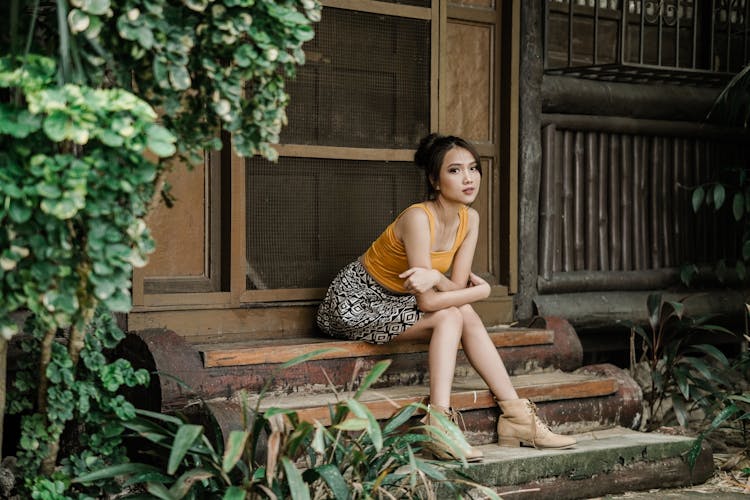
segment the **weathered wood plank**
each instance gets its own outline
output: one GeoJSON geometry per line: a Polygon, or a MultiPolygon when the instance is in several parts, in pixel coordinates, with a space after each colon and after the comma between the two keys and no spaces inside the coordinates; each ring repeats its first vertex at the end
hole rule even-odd
{"type": "MultiPolygon", "coordinates": [[[[196,345],[195,348],[201,352],[205,367],[239,366],[269,363],[282,363],[320,349],[330,348],[332,350],[314,357],[318,360],[426,352],[430,342],[391,342],[386,344],[376,345],[360,341],[349,341],[330,339],[297,339],[296,343],[232,343],[196,345]]],[[[514,347],[552,344],[554,340],[554,331],[544,329],[533,329],[501,328],[489,331],[490,337],[496,347],[514,347]]]]}
{"type": "MultiPolygon", "coordinates": [[[[511,377],[519,396],[536,402],[604,396],[615,393],[620,386],[615,378],[586,375],[577,375],[555,372],[511,377]]],[[[367,406],[377,419],[389,419],[401,408],[413,403],[428,404],[428,386],[413,386],[411,387],[393,387],[367,392],[361,397],[360,402],[367,406]]],[[[272,407],[295,408],[300,420],[311,422],[316,420],[325,425],[330,425],[330,414],[328,405],[336,402],[336,394],[320,394],[315,396],[306,395],[302,397],[267,398],[262,401],[261,410],[272,407]]],[[[456,410],[463,411],[494,407],[496,404],[492,394],[480,380],[465,380],[460,388],[457,383],[451,395],[451,404],[456,410]]]]}

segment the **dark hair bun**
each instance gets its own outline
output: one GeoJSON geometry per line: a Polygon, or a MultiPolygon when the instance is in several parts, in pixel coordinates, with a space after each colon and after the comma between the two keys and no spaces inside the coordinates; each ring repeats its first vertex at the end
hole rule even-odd
{"type": "Polygon", "coordinates": [[[431,157],[433,153],[433,148],[434,144],[441,136],[436,133],[431,133],[421,139],[413,160],[417,166],[422,169],[428,170],[430,166],[431,157]]]}

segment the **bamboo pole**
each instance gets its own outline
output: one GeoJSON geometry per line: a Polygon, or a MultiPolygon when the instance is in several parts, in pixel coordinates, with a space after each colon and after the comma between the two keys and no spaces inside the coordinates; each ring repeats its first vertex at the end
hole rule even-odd
{"type": "Polygon", "coordinates": [[[686,262],[696,263],[696,254],[695,249],[697,214],[693,212],[692,203],[692,192],[696,184],[694,174],[694,154],[692,154],[694,141],[687,139],[683,139],[682,145],[683,157],[683,175],[685,208],[684,209],[684,244],[683,257],[686,262]]]}
{"type": "Polygon", "coordinates": [[[622,171],[621,175],[622,179],[622,197],[621,201],[622,215],[621,239],[622,243],[622,270],[633,270],[633,257],[632,253],[633,243],[633,176],[632,153],[632,136],[624,133],[621,137],[621,163],[622,171]]]}
{"type": "MultiPolygon", "coordinates": [[[[708,261],[707,245],[708,247],[706,228],[706,214],[707,210],[705,206],[701,206],[697,215],[696,236],[695,242],[696,256],[695,261],[702,263],[708,261]]],[[[703,151],[704,149],[702,140],[696,140],[694,144],[694,152],[693,156],[695,160],[693,165],[694,171],[695,185],[701,185],[704,183],[703,167],[703,151]]]]}
{"type": "Polygon", "coordinates": [[[549,279],[553,266],[553,233],[554,223],[553,219],[554,209],[554,195],[553,191],[555,183],[554,176],[554,148],[555,126],[551,124],[544,127],[542,133],[542,144],[543,152],[541,181],[540,218],[541,226],[539,247],[540,273],[545,279],[549,279]]]}
{"type": "Polygon", "coordinates": [[[598,228],[599,270],[606,271],[610,269],[608,235],[609,224],[608,199],[608,189],[609,171],[607,157],[609,142],[609,135],[605,133],[599,133],[597,165],[600,173],[599,178],[598,192],[599,200],[599,224],[598,228]]]}
{"type": "Polygon", "coordinates": [[[563,260],[563,271],[574,271],[574,256],[573,243],[574,239],[573,210],[574,203],[573,194],[573,163],[572,159],[573,153],[573,133],[566,129],[564,136],[563,156],[562,160],[563,168],[563,240],[564,247],[563,260]]]}
{"type": "Polygon", "coordinates": [[[620,242],[621,230],[621,221],[620,206],[621,192],[620,187],[621,183],[620,172],[620,145],[621,138],[619,134],[612,134],[610,137],[610,152],[609,159],[610,163],[609,176],[609,199],[610,221],[609,241],[610,253],[610,270],[617,271],[621,270],[621,246],[620,242]]]}
{"type": "Polygon", "coordinates": [[[564,150],[564,132],[556,129],[555,136],[555,151],[553,168],[555,169],[554,202],[554,224],[553,231],[554,241],[553,247],[554,251],[553,268],[553,272],[560,272],[563,268],[563,201],[563,188],[564,166],[563,162],[564,156],[563,152],[564,150]]]}
{"type": "Polygon", "coordinates": [[[599,211],[597,153],[596,132],[587,132],[585,136],[586,146],[585,152],[586,170],[586,183],[587,187],[586,198],[586,268],[590,270],[597,270],[599,263],[598,226],[599,221],[598,217],[599,211]]]}
{"type": "Polygon", "coordinates": [[[673,220],[672,193],[672,185],[673,181],[672,168],[672,139],[667,137],[662,138],[661,163],[661,200],[662,204],[661,219],[661,236],[663,244],[662,251],[662,262],[665,267],[672,267],[673,263],[672,220],[673,220]]]}
{"type": "Polygon", "coordinates": [[[642,136],[636,134],[633,138],[633,160],[632,164],[633,174],[633,251],[633,265],[636,270],[644,269],[644,260],[642,250],[643,231],[641,218],[642,204],[644,200],[640,191],[642,154],[642,136]]]}
{"type": "Polygon", "coordinates": [[[651,210],[651,268],[654,269],[662,268],[660,254],[661,249],[660,234],[660,224],[661,204],[659,198],[660,194],[661,176],[661,170],[660,166],[661,158],[661,137],[653,137],[651,144],[651,188],[650,192],[651,210]]]}
{"type": "Polygon", "coordinates": [[[649,213],[648,209],[649,191],[649,144],[649,138],[641,136],[640,147],[641,162],[639,168],[640,175],[639,184],[639,194],[641,217],[640,225],[641,229],[641,235],[640,250],[642,257],[642,266],[640,269],[651,269],[650,248],[649,213]]]}
{"type": "Polygon", "coordinates": [[[575,198],[574,206],[575,214],[575,270],[581,270],[586,268],[585,251],[585,208],[586,204],[585,199],[585,176],[584,153],[584,139],[583,132],[575,132],[575,139],[574,161],[575,175],[575,188],[574,186],[575,198]]]}
{"type": "Polygon", "coordinates": [[[674,179],[672,192],[673,206],[673,218],[674,226],[673,230],[674,238],[674,263],[678,266],[684,264],[684,228],[683,223],[684,203],[682,190],[683,178],[683,171],[684,159],[682,155],[683,138],[674,138],[673,143],[673,158],[672,169],[674,173],[674,179]]]}

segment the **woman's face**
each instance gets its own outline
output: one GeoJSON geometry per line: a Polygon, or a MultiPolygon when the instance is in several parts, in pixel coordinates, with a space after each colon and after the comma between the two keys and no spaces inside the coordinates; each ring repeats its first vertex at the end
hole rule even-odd
{"type": "Polygon", "coordinates": [[[468,204],[472,203],[477,197],[481,181],[480,169],[471,153],[462,147],[454,147],[446,153],[440,171],[438,180],[435,184],[435,188],[438,194],[447,200],[468,204]]]}

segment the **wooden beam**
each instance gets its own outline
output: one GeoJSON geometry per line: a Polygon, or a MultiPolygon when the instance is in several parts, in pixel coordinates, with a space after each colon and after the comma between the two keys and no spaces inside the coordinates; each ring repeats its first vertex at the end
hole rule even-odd
{"type": "MultiPolygon", "coordinates": [[[[520,398],[526,398],[538,402],[604,396],[615,393],[619,387],[618,382],[613,378],[604,378],[588,375],[573,375],[561,373],[548,373],[544,374],[511,377],[520,398]]],[[[373,414],[377,419],[386,419],[391,417],[404,406],[415,403],[426,404],[428,400],[427,387],[417,387],[390,388],[367,392],[360,400],[373,414]]],[[[330,425],[330,417],[329,404],[336,404],[335,395],[323,394],[312,397],[275,399],[271,398],[263,400],[262,409],[273,407],[294,408],[300,420],[311,422],[317,421],[324,425],[330,425]]],[[[472,389],[461,388],[451,394],[451,406],[460,411],[488,408],[496,406],[492,393],[481,383],[472,389]]]]}
{"type": "MultiPolygon", "coordinates": [[[[386,344],[376,345],[360,341],[341,341],[328,338],[316,340],[300,339],[301,343],[294,345],[213,344],[195,346],[202,354],[205,367],[236,366],[286,362],[297,357],[330,347],[331,350],[316,356],[315,360],[426,352],[429,347],[429,342],[391,342],[386,344]]],[[[554,332],[550,330],[524,329],[496,329],[491,329],[490,335],[496,347],[516,347],[534,345],[552,344],[554,340],[554,332]]]]}

